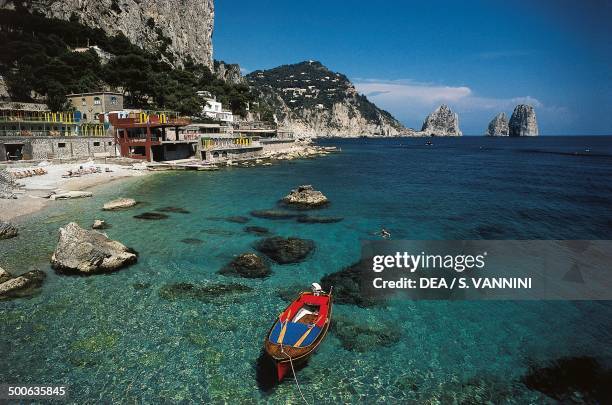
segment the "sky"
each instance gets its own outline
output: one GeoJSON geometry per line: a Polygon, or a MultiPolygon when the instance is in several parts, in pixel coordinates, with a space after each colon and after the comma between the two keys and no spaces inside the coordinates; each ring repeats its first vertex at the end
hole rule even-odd
{"type": "Polygon", "coordinates": [[[308,60],[319,60],[331,70],[346,74],[360,91],[380,107],[390,112],[408,127],[420,129],[425,116],[441,103],[447,104],[459,115],[461,128],[465,135],[482,135],[492,117],[502,111],[509,116],[516,104],[526,102],[535,107],[541,135],[612,135],[612,3],[605,0],[546,0],[480,1],[468,0],[402,1],[320,0],[298,1],[276,0],[216,0],[215,5],[214,58],[240,64],[244,72],[308,60]]]}

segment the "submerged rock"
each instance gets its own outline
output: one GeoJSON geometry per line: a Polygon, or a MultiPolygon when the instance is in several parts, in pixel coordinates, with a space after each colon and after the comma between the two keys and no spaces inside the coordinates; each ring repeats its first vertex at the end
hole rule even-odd
{"type": "Polygon", "coordinates": [[[163,299],[169,300],[184,299],[195,299],[204,302],[212,302],[220,298],[230,296],[232,297],[250,292],[254,289],[244,285],[235,283],[229,284],[215,284],[199,285],[188,283],[175,283],[173,284],[168,284],[162,287],[159,292],[159,296],[163,299]]]}
{"type": "Polygon", "coordinates": [[[428,115],[423,123],[421,131],[425,136],[461,136],[462,133],[459,127],[459,119],[457,114],[452,112],[452,111],[447,105],[443,104],[436,109],[435,111],[428,115]]]}
{"type": "Polygon", "coordinates": [[[317,224],[336,223],[341,221],[345,218],[339,217],[314,216],[301,216],[297,218],[297,222],[301,223],[312,224],[317,224]]]}
{"type": "Polygon", "coordinates": [[[297,298],[299,294],[305,290],[304,285],[300,284],[295,284],[285,287],[281,287],[276,290],[276,295],[284,301],[291,302],[297,298]]]}
{"type": "Polygon", "coordinates": [[[111,226],[103,220],[96,219],[92,225],[92,229],[100,230],[109,228],[111,226]]]}
{"type": "Polygon", "coordinates": [[[491,121],[488,126],[486,134],[488,136],[509,136],[509,123],[506,114],[503,112],[495,116],[491,121]]]}
{"type": "Polygon", "coordinates": [[[220,274],[229,275],[235,275],[246,278],[265,278],[271,274],[270,268],[267,262],[257,255],[253,253],[244,253],[237,257],[219,271],[220,274]]]}
{"type": "Polygon", "coordinates": [[[257,226],[248,226],[244,228],[244,231],[248,233],[252,233],[258,235],[268,235],[271,233],[268,228],[257,226]]]}
{"type": "Polygon", "coordinates": [[[343,347],[347,350],[358,352],[365,352],[371,350],[376,350],[381,347],[386,347],[391,346],[399,341],[401,337],[401,330],[397,327],[391,324],[382,322],[373,322],[360,319],[359,321],[343,316],[336,316],[333,321],[332,331],[340,340],[343,347]]]}
{"type": "Polygon", "coordinates": [[[137,290],[142,290],[150,288],[151,284],[152,283],[142,282],[137,282],[132,284],[132,287],[137,290]]]}
{"type": "Polygon", "coordinates": [[[334,303],[357,305],[361,307],[367,307],[376,305],[376,301],[372,298],[367,296],[361,289],[361,285],[363,277],[364,265],[361,261],[347,267],[340,271],[324,276],[321,280],[321,284],[324,290],[328,292],[333,285],[334,303]]]}
{"type": "Polygon", "coordinates": [[[94,195],[90,192],[86,191],[68,191],[66,192],[58,193],[56,194],[52,194],[49,198],[52,200],[75,199],[80,198],[86,198],[91,197],[94,195]]]}
{"type": "Polygon", "coordinates": [[[565,357],[540,367],[531,366],[527,374],[520,379],[529,389],[538,391],[562,403],[607,403],[612,397],[612,369],[605,369],[595,358],[583,356],[584,357],[565,357]]]}
{"type": "Polygon", "coordinates": [[[169,216],[165,214],[154,212],[145,212],[134,216],[134,218],[138,219],[149,220],[160,220],[169,218],[169,216]]]}
{"type": "Polygon", "coordinates": [[[314,189],[312,185],[302,185],[295,189],[291,190],[289,194],[282,199],[282,202],[289,205],[301,208],[317,208],[328,204],[329,202],[328,198],[321,192],[314,189]]]}
{"type": "Polygon", "coordinates": [[[85,230],[73,222],[60,229],[59,241],[51,260],[52,267],[57,271],[87,275],[97,273],[114,271],[136,262],[137,258],[136,253],[119,242],[111,240],[103,234],[96,231],[85,230]]]}
{"type": "Polygon", "coordinates": [[[179,207],[167,206],[156,210],[156,211],[163,212],[177,213],[186,214],[190,214],[190,211],[186,209],[179,207]]]}
{"type": "Polygon", "coordinates": [[[509,136],[513,137],[528,136],[539,136],[539,131],[534,108],[531,105],[521,104],[516,106],[510,119],[509,124],[509,136]]]}
{"type": "Polygon", "coordinates": [[[186,239],[182,239],[181,242],[186,244],[193,245],[198,245],[203,243],[204,242],[200,239],[196,238],[184,238],[186,239]]]}
{"type": "Polygon", "coordinates": [[[272,237],[259,241],[255,245],[255,249],[269,257],[271,259],[280,264],[284,264],[297,263],[303,261],[314,250],[315,246],[314,241],[292,237],[286,238],[280,237],[272,237]]]}
{"type": "Polygon", "coordinates": [[[300,216],[300,214],[291,211],[283,210],[269,209],[271,210],[257,210],[251,211],[251,215],[258,218],[262,218],[276,220],[288,219],[292,219],[296,218],[300,216]]]}
{"type": "Polygon", "coordinates": [[[14,225],[8,222],[0,221],[0,240],[3,239],[7,239],[12,238],[18,235],[18,228],[14,225]]]}
{"type": "Polygon", "coordinates": [[[250,220],[250,218],[243,216],[231,216],[226,218],[226,221],[230,222],[243,224],[249,222],[250,220]]]}
{"type": "Polygon", "coordinates": [[[136,200],[129,198],[119,198],[106,203],[103,206],[103,210],[117,210],[129,208],[134,206],[137,204],[136,200]]]}
{"type": "Polygon", "coordinates": [[[0,268],[0,300],[4,299],[26,297],[31,296],[38,293],[46,277],[45,273],[39,270],[33,270],[16,277],[12,277],[8,272],[0,268]]]}

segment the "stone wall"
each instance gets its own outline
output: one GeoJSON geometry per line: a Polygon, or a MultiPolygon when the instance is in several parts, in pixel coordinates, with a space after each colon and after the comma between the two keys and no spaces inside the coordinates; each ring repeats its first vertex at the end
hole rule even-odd
{"type": "Polygon", "coordinates": [[[20,146],[23,160],[34,160],[75,159],[93,157],[109,157],[118,155],[115,149],[114,141],[112,137],[8,137],[0,139],[0,161],[7,161],[7,145],[16,145],[20,146]]]}

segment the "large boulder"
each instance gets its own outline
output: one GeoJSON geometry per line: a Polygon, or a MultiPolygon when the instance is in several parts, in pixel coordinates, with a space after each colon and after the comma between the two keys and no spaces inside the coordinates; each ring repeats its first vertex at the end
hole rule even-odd
{"type": "Polygon", "coordinates": [[[52,267],[58,271],[85,275],[97,273],[114,271],[138,261],[136,253],[119,242],[111,240],[105,235],[96,231],[85,230],[73,222],[60,229],[59,241],[51,260],[52,267]]]}
{"type": "Polygon", "coordinates": [[[509,125],[507,115],[503,112],[495,116],[491,121],[488,126],[486,134],[488,136],[509,136],[509,125]]]}
{"type": "Polygon", "coordinates": [[[428,136],[462,136],[462,133],[459,127],[459,120],[458,115],[451,110],[448,106],[443,104],[426,117],[421,130],[422,134],[428,136]]]}
{"type": "Polygon", "coordinates": [[[0,300],[4,299],[13,298],[25,297],[33,295],[37,293],[42,285],[47,274],[39,270],[33,270],[16,277],[12,277],[8,272],[0,268],[0,300]]]}
{"type": "Polygon", "coordinates": [[[18,228],[14,225],[10,223],[2,221],[0,221],[0,240],[3,239],[7,239],[12,238],[18,235],[18,228]]]}
{"type": "Polygon", "coordinates": [[[100,230],[105,229],[107,229],[109,226],[106,222],[105,220],[95,219],[92,225],[92,229],[100,230]]]}
{"type": "Polygon", "coordinates": [[[286,204],[299,207],[308,208],[320,207],[328,204],[329,200],[322,192],[316,190],[310,185],[302,185],[295,189],[294,189],[286,196],[281,200],[286,204]]]}
{"type": "Polygon", "coordinates": [[[237,257],[219,271],[220,274],[229,275],[234,275],[246,278],[265,278],[271,274],[270,268],[267,262],[259,256],[253,253],[244,253],[237,257]]]}
{"type": "Polygon", "coordinates": [[[521,104],[516,106],[510,119],[509,124],[509,136],[513,137],[528,136],[539,136],[539,131],[534,108],[531,105],[521,104]]]}
{"type": "Polygon", "coordinates": [[[138,203],[133,199],[129,198],[118,198],[120,199],[113,200],[104,204],[103,206],[103,210],[117,210],[129,208],[134,206],[138,203]]]}
{"type": "Polygon", "coordinates": [[[264,239],[255,244],[255,249],[264,254],[277,263],[282,264],[298,263],[306,259],[307,256],[314,250],[315,246],[314,241],[292,237],[286,238],[276,236],[264,239]]]}

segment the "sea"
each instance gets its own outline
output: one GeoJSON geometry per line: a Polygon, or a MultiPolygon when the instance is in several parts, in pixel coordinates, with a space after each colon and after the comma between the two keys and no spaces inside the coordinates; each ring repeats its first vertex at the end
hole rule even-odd
{"type": "Polygon", "coordinates": [[[321,158],[278,162],[270,166],[224,168],[215,172],[168,172],[128,179],[93,189],[94,198],[56,202],[47,209],[20,221],[20,236],[0,242],[0,266],[16,274],[39,268],[48,274],[43,287],[34,297],[0,301],[0,382],[21,385],[67,386],[68,402],[77,403],[424,403],[512,403],[601,400],[600,386],[612,366],[612,304],[606,301],[427,301],[394,300],[370,307],[336,303],[330,333],[306,366],[295,373],[300,387],[291,376],[279,384],[272,383],[261,356],[265,334],[292,297],[326,275],[339,271],[360,259],[360,242],[380,238],[375,234],[384,226],[395,240],[503,240],[568,239],[604,240],[612,238],[612,137],[552,137],[502,138],[472,137],[420,139],[324,139],[318,144],[338,147],[340,152],[321,158]],[[112,226],[103,232],[139,252],[138,263],[114,273],[84,277],[56,274],[48,261],[57,243],[59,228],[73,221],[88,229],[95,219],[104,219],[112,226]],[[254,251],[253,244],[265,237],[244,231],[247,226],[265,227],[274,235],[314,240],[315,250],[301,263],[271,266],[272,274],[264,279],[245,279],[217,273],[238,254],[254,251]],[[300,184],[310,184],[330,198],[330,205],[309,215],[341,217],[336,223],[300,223],[295,220],[252,217],[253,210],[278,209],[279,199],[300,184]],[[101,211],[103,203],[120,196],[138,200],[136,208],[114,212],[101,211]],[[180,208],[159,220],[140,220],[133,216],[165,207],[180,208]],[[587,363],[593,382],[572,383],[587,363]]]}

